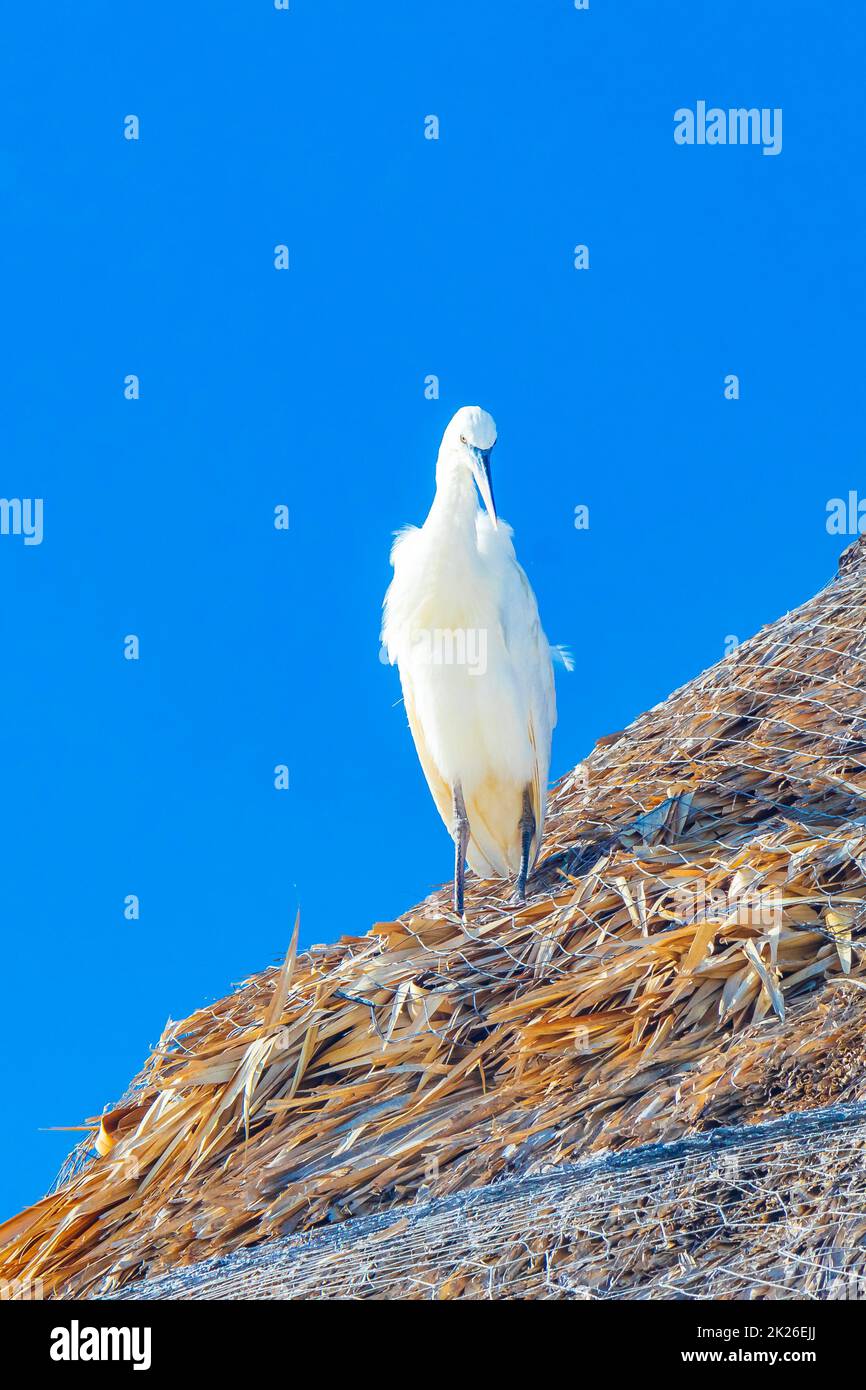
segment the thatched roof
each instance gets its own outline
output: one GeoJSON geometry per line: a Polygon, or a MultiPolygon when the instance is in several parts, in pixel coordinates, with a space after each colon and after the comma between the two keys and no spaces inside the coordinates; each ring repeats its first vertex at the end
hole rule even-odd
{"type": "Polygon", "coordinates": [[[46,1293],[91,1294],[277,1238],[577,1162],[593,1152],[658,1142],[728,1124],[740,1125],[864,1095],[866,872],[866,540],[860,538],[843,556],[838,576],[823,591],[595,750],[554,792],[545,854],[525,907],[517,909],[496,896],[497,885],[474,883],[467,896],[468,926],[453,917],[444,890],[396,921],[296,956],[167,1031],[122,1104],[101,1119],[98,1158],[70,1171],[60,1189],[0,1228],[0,1278],[41,1279],[46,1293]]]}
{"type": "Polygon", "coordinates": [[[866,1137],[866,1101],[856,1105],[798,1112],[768,1123],[720,1129],[668,1144],[639,1146],[533,1176],[509,1179],[284,1239],[278,1239],[130,1284],[109,1297],[128,1300],[529,1298],[648,1299],[672,1298],[788,1300],[792,1298],[862,1299],[866,1290],[866,1174],[862,1154],[866,1137]]]}

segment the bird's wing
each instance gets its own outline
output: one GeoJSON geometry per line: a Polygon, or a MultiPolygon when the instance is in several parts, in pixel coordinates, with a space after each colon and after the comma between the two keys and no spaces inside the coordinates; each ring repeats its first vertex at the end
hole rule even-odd
{"type": "Polygon", "coordinates": [[[422,725],[416,710],[413,686],[408,666],[399,668],[405,707],[417,754],[430,791],[441,817],[447,828],[452,829],[453,806],[451,789],[441,775],[428,749],[422,725]]]}
{"type": "Polygon", "coordinates": [[[394,570],[394,577],[383,602],[383,619],[381,633],[381,641],[386,647],[391,666],[397,662],[400,635],[404,628],[405,610],[404,586],[400,584],[401,570],[412,567],[414,554],[421,537],[421,529],[409,524],[396,533],[390,556],[390,562],[394,570]]]}
{"type": "Polygon", "coordinates": [[[405,581],[407,575],[417,563],[417,548],[422,542],[421,529],[408,525],[396,534],[390,557],[395,574],[384,600],[381,639],[387,649],[390,663],[399,667],[404,706],[420,763],[435,803],[445,824],[450,827],[452,816],[452,798],[450,788],[441,775],[428,749],[421,721],[418,717],[411,675],[411,661],[401,660],[409,632],[409,612],[405,581]]]}
{"type": "Polygon", "coordinates": [[[479,549],[498,570],[501,598],[499,611],[504,640],[512,662],[516,680],[523,698],[528,737],[533,751],[532,805],[537,827],[533,860],[541,844],[545,816],[552,733],[556,723],[556,697],[550,647],[541,625],[536,598],[526,575],[516,558],[511,539],[511,529],[502,521],[495,530],[486,515],[479,514],[477,533],[479,549]]]}
{"type": "MultiPolygon", "coordinates": [[[[445,779],[432,755],[419,709],[421,673],[417,677],[419,684],[416,689],[412,656],[412,632],[419,596],[418,574],[424,570],[423,532],[411,526],[398,533],[392,552],[394,577],[385,599],[382,638],[392,664],[398,664],[405,710],[420,764],[435,804],[449,833],[453,833],[453,797],[450,783],[445,779]]],[[[472,831],[468,857],[473,869],[484,877],[496,877],[501,858],[498,837],[490,831],[480,813],[473,816],[472,831]]]]}

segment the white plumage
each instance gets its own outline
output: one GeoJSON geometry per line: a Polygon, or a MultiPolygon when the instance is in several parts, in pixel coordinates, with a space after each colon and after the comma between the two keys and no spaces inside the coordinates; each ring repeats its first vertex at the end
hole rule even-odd
{"type": "Polygon", "coordinates": [[[551,650],[540,623],[536,600],[526,576],[515,557],[511,528],[495,517],[489,457],[497,436],[493,419],[479,407],[464,407],[454,416],[444,434],[437,461],[435,501],[422,528],[409,527],[398,534],[391,554],[394,576],[385,599],[382,636],[391,662],[398,665],[408,718],[421,764],[437,807],[456,839],[455,906],[462,912],[462,849],[473,870],[483,878],[518,876],[518,896],[524,895],[526,876],[535,861],[543,834],[552,731],[557,720],[551,650]],[[476,506],[476,483],[487,513],[476,506]]]}

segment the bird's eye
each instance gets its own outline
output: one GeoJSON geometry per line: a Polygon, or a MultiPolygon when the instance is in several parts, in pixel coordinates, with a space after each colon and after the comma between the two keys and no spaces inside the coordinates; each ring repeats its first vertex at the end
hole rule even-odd
{"type": "Polygon", "coordinates": [[[467,443],[467,440],[465,435],[461,435],[460,438],[461,442],[465,444],[467,443]]]}

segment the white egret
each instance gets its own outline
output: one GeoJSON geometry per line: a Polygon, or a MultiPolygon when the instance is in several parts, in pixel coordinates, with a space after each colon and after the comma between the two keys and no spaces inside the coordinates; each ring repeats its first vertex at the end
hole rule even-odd
{"type": "Polygon", "coordinates": [[[419,759],[438,810],[455,841],[454,908],[463,915],[465,861],[482,878],[517,876],[516,900],[525,901],[526,882],[537,857],[543,834],[552,731],[557,719],[550,646],[541,627],[535,595],[514,553],[511,528],[496,516],[491,475],[491,456],[497,429],[489,413],[473,406],[460,408],[446,428],[438,454],[435,498],[422,528],[408,527],[398,533],[391,554],[394,576],[385,598],[382,636],[391,664],[398,664],[406,710],[419,759]],[[486,509],[476,506],[475,485],[486,509]]]}

